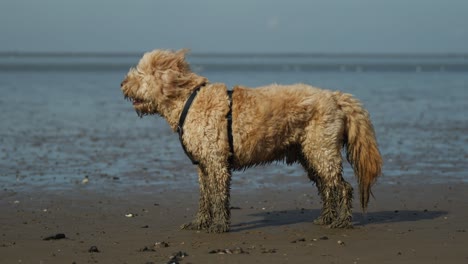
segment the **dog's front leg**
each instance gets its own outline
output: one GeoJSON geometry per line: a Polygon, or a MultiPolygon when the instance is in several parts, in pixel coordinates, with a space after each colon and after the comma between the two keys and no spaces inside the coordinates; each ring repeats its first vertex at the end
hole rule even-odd
{"type": "Polygon", "coordinates": [[[210,179],[207,174],[205,169],[201,165],[198,168],[198,174],[200,194],[199,201],[199,209],[196,217],[194,221],[187,224],[182,225],[182,229],[198,230],[207,229],[210,227],[212,221],[212,217],[210,201],[210,193],[213,192],[209,189],[211,184],[209,183],[210,179]]]}
{"type": "Polygon", "coordinates": [[[210,185],[207,191],[209,192],[209,198],[211,202],[212,223],[208,229],[208,232],[219,233],[228,232],[230,227],[230,190],[231,172],[226,162],[211,162],[209,167],[207,167],[208,178],[210,179],[209,183],[210,185]]]}

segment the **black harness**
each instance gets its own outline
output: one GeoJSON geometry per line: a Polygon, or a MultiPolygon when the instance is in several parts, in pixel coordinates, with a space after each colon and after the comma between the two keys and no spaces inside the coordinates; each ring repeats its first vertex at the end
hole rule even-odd
{"type": "MultiPolygon", "coordinates": [[[[177,131],[179,135],[179,139],[182,147],[185,153],[195,166],[199,164],[199,163],[186,148],[183,142],[183,126],[189,110],[196,96],[200,90],[205,84],[202,84],[195,89],[187,100],[181,114],[177,128],[177,131]]],[[[234,148],[233,147],[232,124],[232,95],[233,91],[228,90],[229,104],[229,111],[226,117],[227,121],[228,141],[230,149],[231,154],[228,161],[229,161],[230,166],[232,165],[234,148]]]]}

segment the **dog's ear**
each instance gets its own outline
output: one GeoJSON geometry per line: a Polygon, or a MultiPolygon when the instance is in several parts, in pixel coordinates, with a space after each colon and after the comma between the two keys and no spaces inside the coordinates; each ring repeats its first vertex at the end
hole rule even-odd
{"type": "Polygon", "coordinates": [[[161,89],[161,95],[162,95],[167,98],[171,98],[174,97],[177,87],[177,78],[180,74],[177,72],[173,70],[167,70],[157,75],[159,79],[160,79],[162,84],[161,89]]]}
{"type": "Polygon", "coordinates": [[[175,52],[176,55],[181,57],[183,57],[181,58],[185,60],[185,55],[190,52],[190,50],[186,48],[182,49],[180,49],[176,51],[175,52]]]}
{"type": "Polygon", "coordinates": [[[188,84],[189,84],[191,80],[186,76],[180,72],[175,70],[170,69],[165,71],[159,76],[159,77],[163,84],[161,88],[161,93],[164,97],[169,98],[174,98],[178,96],[180,91],[179,90],[184,87],[188,84]]]}
{"type": "Polygon", "coordinates": [[[189,49],[180,49],[174,53],[176,59],[175,60],[175,65],[176,69],[173,69],[181,72],[185,72],[183,73],[190,71],[190,68],[188,64],[185,59],[186,55],[189,51],[189,49]]]}
{"type": "Polygon", "coordinates": [[[161,90],[161,94],[168,98],[174,98],[180,95],[181,91],[185,92],[190,89],[207,82],[207,79],[190,72],[188,73],[182,73],[179,71],[169,69],[157,75],[162,84],[161,90]]]}
{"type": "Polygon", "coordinates": [[[153,74],[159,71],[173,70],[184,74],[190,72],[190,68],[188,64],[185,60],[185,54],[189,51],[186,49],[176,51],[164,50],[156,50],[146,55],[148,59],[143,61],[148,62],[148,67],[153,74]]]}
{"type": "Polygon", "coordinates": [[[168,98],[173,98],[178,96],[182,93],[186,93],[190,89],[207,82],[207,78],[199,76],[189,70],[191,69],[185,59],[185,55],[189,51],[186,49],[176,51],[160,50],[156,50],[146,55],[141,64],[147,67],[152,74],[153,80],[160,84],[160,90],[162,95],[168,98]]]}

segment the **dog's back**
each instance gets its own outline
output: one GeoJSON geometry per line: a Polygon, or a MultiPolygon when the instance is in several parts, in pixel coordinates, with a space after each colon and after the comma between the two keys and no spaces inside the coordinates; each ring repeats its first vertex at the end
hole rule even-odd
{"type": "Polygon", "coordinates": [[[306,128],[317,113],[321,112],[321,108],[335,108],[336,106],[330,91],[309,86],[304,84],[284,85],[272,85],[254,88],[239,86],[234,87],[232,115],[233,113],[233,121],[234,152],[238,167],[250,166],[250,164],[267,163],[272,161],[285,159],[292,162],[297,161],[290,155],[296,155],[296,147],[300,145],[306,128]]]}

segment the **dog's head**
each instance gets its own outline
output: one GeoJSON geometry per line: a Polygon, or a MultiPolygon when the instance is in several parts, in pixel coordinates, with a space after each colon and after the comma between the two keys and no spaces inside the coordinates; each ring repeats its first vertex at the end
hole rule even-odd
{"type": "Polygon", "coordinates": [[[177,102],[178,99],[185,100],[186,96],[195,88],[205,82],[206,78],[197,75],[191,72],[189,65],[185,60],[185,55],[187,50],[172,51],[164,50],[155,50],[144,54],[136,67],[131,68],[121,84],[121,89],[125,98],[131,101],[135,110],[140,117],[145,115],[156,114],[164,115],[165,108],[177,102]]]}

